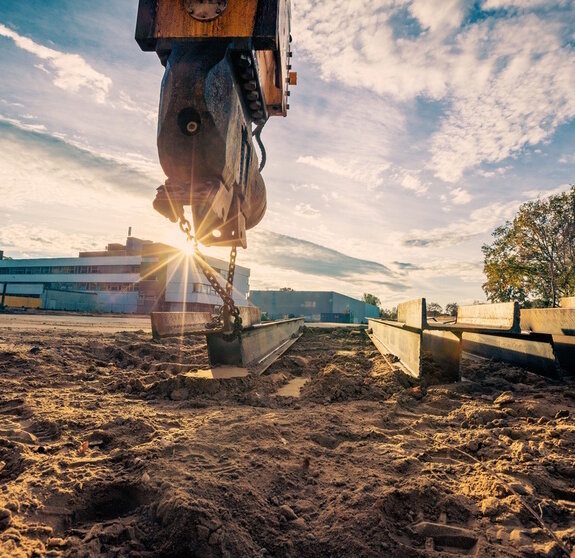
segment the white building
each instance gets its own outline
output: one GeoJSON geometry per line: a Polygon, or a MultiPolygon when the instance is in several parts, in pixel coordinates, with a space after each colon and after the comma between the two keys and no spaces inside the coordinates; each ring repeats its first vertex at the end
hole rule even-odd
{"type": "MultiPolygon", "coordinates": [[[[106,250],[98,252],[82,252],[75,258],[4,259],[0,251],[0,306],[20,306],[40,308],[51,310],[69,310],[94,312],[147,313],[153,310],[174,311],[208,311],[221,304],[221,300],[215,292],[193,258],[172,247],[128,237],[126,245],[109,244],[106,250]]],[[[234,282],[234,299],[237,305],[247,305],[250,270],[241,266],[236,266],[234,282]]],[[[227,262],[209,256],[207,260],[219,275],[223,286],[227,277],[227,262]]]]}

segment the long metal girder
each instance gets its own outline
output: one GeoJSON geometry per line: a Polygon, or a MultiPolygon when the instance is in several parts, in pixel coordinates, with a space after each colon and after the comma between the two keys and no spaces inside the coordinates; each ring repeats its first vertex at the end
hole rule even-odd
{"type": "Polygon", "coordinates": [[[520,310],[517,302],[506,302],[502,303],[471,305],[458,307],[456,321],[444,323],[438,322],[425,322],[425,327],[431,329],[444,329],[455,332],[471,332],[499,334],[500,333],[520,333],[520,310]]]}
{"type": "Polygon", "coordinates": [[[571,308],[554,308],[532,309],[521,309],[521,330],[530,333],[542,333],[554,335],[566,335],[575,336],[575,307],[571,308]]]}
{"type": "MultiPolygon", "coordinates": [[[[382,354],[390,353],[398,357],[405,370],[410,374],[428,383],[437,383],[458,381],[460,377],[460,363],[461,347],[460,338],[448,331],[431,331],[414,328],[398,322],[375,319],[368,319],[368,330],[371,340],[382,354]]],[[[415,318],[415,313],[410,315],[415,318]]]]}
{"type": "Polygon", "coordinates": [[[302,333],[304,322],[303,317],[260,324],[243,329],[240,336],[232,338],[220,333],[206,335],[209,358],[211,366],[229,365],[248,368],[251,373],[260,374],[268,368],[271,364],[297,341],[302,333]]]}
{"type": "MultiPolygon", "coordinates": [[[[211,313],[207,312],[153,312],[151,316],[152,332],[154,339],[175,336],[200,335],[209,333],[206,326],[210,321],[212,317],[211,313]]],[[[248,327],[257,324],[261,322],[261,310],[256,307],[244,307],[239,307],[243,327],[248,327]]]]}
{"type": "MultiPolygon", "coordinates": [[[[369,319],[370,335],[374,343],[382,353],[391,353],[398,357],[407,371],[416,377],[433,381],[456,380],[459,376],[460,358],[463,351],[477,356],[499,360],[523,367],[548,376],[556,376],[560,368],[571,373],[575,372],[575,308],[520,310],[517,302],[467,306],[459,307],[456,321],[442,323],[427,320],[425,299],[422,298],[398,304],[398,321],[369,319]]],[[[562,303],[568,306],[570,301],[564,299],[562,303]]]]}
{"type": "Polygon", "coordinates": [[[551,336],[540,335],[535,338],[531,336],[516,336],[490,335],[464,332],[462,338],[462,350],[467,353],[484,358],[496,360],[519,366],[546,376],[555,377],[560,374],[559,365],[554,350],[551,336]]]}

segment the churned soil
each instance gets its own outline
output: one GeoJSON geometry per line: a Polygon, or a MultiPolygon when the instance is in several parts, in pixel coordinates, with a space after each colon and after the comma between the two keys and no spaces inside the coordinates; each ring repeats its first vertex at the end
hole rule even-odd
{"type": "Polygon", "coordinates": [[[519,369],[491,362],[464,362],[465,382],[423,388],[377,352],[363,331],[355,329],[306,329],[302,338],[262,376],[216,380],[194,377],[194,371],[208,366],[205,342],[200,338],[154,341],[146,330],[113,333],[96,327],[79,330],[3,327],[0,331],[0,556],[7,557],[355,557],[568,556],[575,542],[575,384],[567,380],[550,381],[519,369]]]}

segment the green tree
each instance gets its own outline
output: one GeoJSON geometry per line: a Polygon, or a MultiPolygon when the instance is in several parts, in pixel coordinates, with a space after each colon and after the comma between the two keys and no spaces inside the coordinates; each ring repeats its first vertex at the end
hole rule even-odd
{"type": "Polygon", "coordinates": [[[384,308],[380,308],[379,310],[380,318],[390,320],[397,320],[398,311],[397,310],[397,306],[395,306],[390,309],[384,308]]]}
{"type": "Polygon", "coordinates": [[[379,298],[372,294],[366,293],[364,293],[361,300],[367,304],[371,304],[378,307],[379,308],[381,304],[381,302],[379,298]]]}
{"type": "Polygon", "coordinates": [[[441,306],[438,303],[434,302],[431,302],[427,303],[427,315],[433,317],[437,316],[441,314],[443,310],[441,306]]]}
{"type": "Polygon", "coordinates": [[[455,302],[451,303],[448,303],[445,308],[445,312],[451,316],[457,316],[458,304],[455,302]]]}
{"type": "Polygon", "coordinates": [[[569,191],[540,200],[532,201],[521,205],[514,219],[495,229],[492,244],[483,246],[485,282],[483,288],[489,301],[498,302],[517,300],[524,305],[532,305],[557,306],[561,296],[569,296],[575,293],[575,185],[569,191]]]}

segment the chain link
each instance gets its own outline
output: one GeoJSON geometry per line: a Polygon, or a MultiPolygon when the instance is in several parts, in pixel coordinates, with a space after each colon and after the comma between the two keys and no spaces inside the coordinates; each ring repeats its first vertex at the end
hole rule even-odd
{"type": "Polygon", "coordinates": [[[211,286],[221,299],[223,303],[218,314],[214,318],[206,327],[211,331],[216,332],[224,332],[226,327],[227,317],[233,318],[233,325],[232,332],[225,335],[225,338],[230,340],[240,336],[242,323],[240,312],[233,299],[233,284],[236,265],[237,249],[234,245],[231,250],[225,289],[222,287],[213,269],[207,262],[205,257],[199,250],[197,241],[191,233],[192,230],[191,223],[182,215],[179,220],[179,228],[187,235],[187,241],[194,243],[194,258],[201,268],[205,276],[208,280],[211,286]]]}

